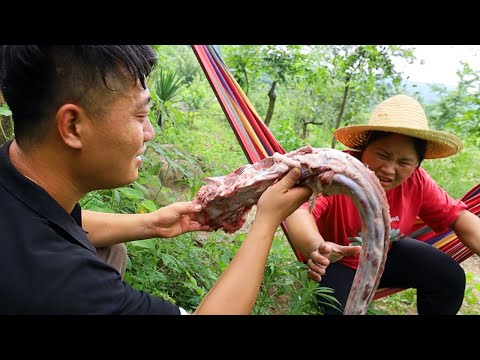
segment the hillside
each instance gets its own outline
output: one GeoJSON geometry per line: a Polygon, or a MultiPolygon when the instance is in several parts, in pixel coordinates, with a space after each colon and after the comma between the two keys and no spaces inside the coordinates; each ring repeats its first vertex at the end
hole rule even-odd
{"type": "Polygon", "coordinates": [[[439,84],[435,84],[419,82],[410,81],[406,80],[408,81],[404,81],[405,86],[408,93],[418,98],[425,104],[430,104],[435,102],[439,100],[438,93],[432,90],[432,86],[439,86],[444,87],[447,91],[451,91],[455,89],[455,87],[450,85],[439,84]]]}

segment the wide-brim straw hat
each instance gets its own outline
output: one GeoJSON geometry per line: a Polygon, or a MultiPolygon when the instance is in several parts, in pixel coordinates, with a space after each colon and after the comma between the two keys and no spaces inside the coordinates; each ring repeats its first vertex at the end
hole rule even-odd
{"type": "Polygon", "coordinates": [[[372,113],[367,125],[351,125],[337,129],[334,133],[334,137],[340,142],[346,146],[353,149],[362,149],[366,143],[369,131],[380,131],[396,133],[419,138],[427,141],[426,152],[424,158],[429,159],[448,157],[457,153],[463,149],[462,141],[456,136],[447,132],[430,129],[428,125],[428,121],[424,110],[420,103],[411,97],[400,93],[385,100],[375,107],[372,113]]]}

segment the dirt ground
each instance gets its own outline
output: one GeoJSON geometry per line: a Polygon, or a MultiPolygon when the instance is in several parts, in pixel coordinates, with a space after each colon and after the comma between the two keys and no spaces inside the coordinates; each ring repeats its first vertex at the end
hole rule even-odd
{"type": "Polygon", "coordinates": [[[472,272],[476,276],[480,278],[480,257],[477,255],[473,255],[468,259],[461,263],[461,265],[466,272],[472,272]]]}
{"type": "MultiPolygon", "coordinates": [[[[480,257],[477,255],[473,255],[468,259],[462,262],[461,265],[465,271],[468,277],[469,272],[473,274],[474,278],[469,282],[467,282],[467,289],[474,284],[478,286],[480,285],[480,257]]],[[[476,290],[473,290],[477,298],[477,304],[473,305],[469,304],[464,300],[462,307],[459,312],[459,314],[480,314],[480,292],[476,290]]]]}
{"type": "MultiPolygon", "coordinates": [[[[480,292],[474,288],[480,286],[480,256],[474,255],[461,263],[461,265],[467,275],[466,294],[470,294],[470,290],[474,296],[468,295],[469,301],[467,301],[467,295],[457,315],[480,315],[480,292]]],[[[411,295],[399,300],[398,298],[393,301],[388,297],[380,299],[375,302],[375,309],[394,315],[418,315],[416,307],[416,293],[413,291],[413,299],[411,295]]]]}

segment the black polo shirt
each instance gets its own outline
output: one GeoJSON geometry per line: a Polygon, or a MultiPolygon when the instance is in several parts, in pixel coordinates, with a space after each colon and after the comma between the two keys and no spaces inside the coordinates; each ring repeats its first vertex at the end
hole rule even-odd
{"type": "Polygon", "coordinates": [[[81,209],[78,203],[70,215],[46,191],[19,173],[11,163],[8,154],[9,142],[0,147],[0,314],[180,314],[179,307],[164,300],[136,290],[121,280],[120,274],[112,267],[106,264],[96,256],[96,251],[88,239],[81,226],[81,209]]]}

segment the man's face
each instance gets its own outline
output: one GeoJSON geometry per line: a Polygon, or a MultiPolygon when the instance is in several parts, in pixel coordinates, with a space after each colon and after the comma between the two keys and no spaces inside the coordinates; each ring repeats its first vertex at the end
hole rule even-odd
{"type": "Polygon", "coordinates": [[[89,122],[89,130],[82,151],[82,183],[86,185],[88,191],[118,187],[131,183],[138,178],[138,169],[142,163],[141,156],[145,150],[145,142],[152,140],[155,132],[148,117],[149,90],[144,90],[138,82],[135,86],[124,86],[119,96],[112,102],[107,105],[100,117],[92,117],[89,122]]]}

